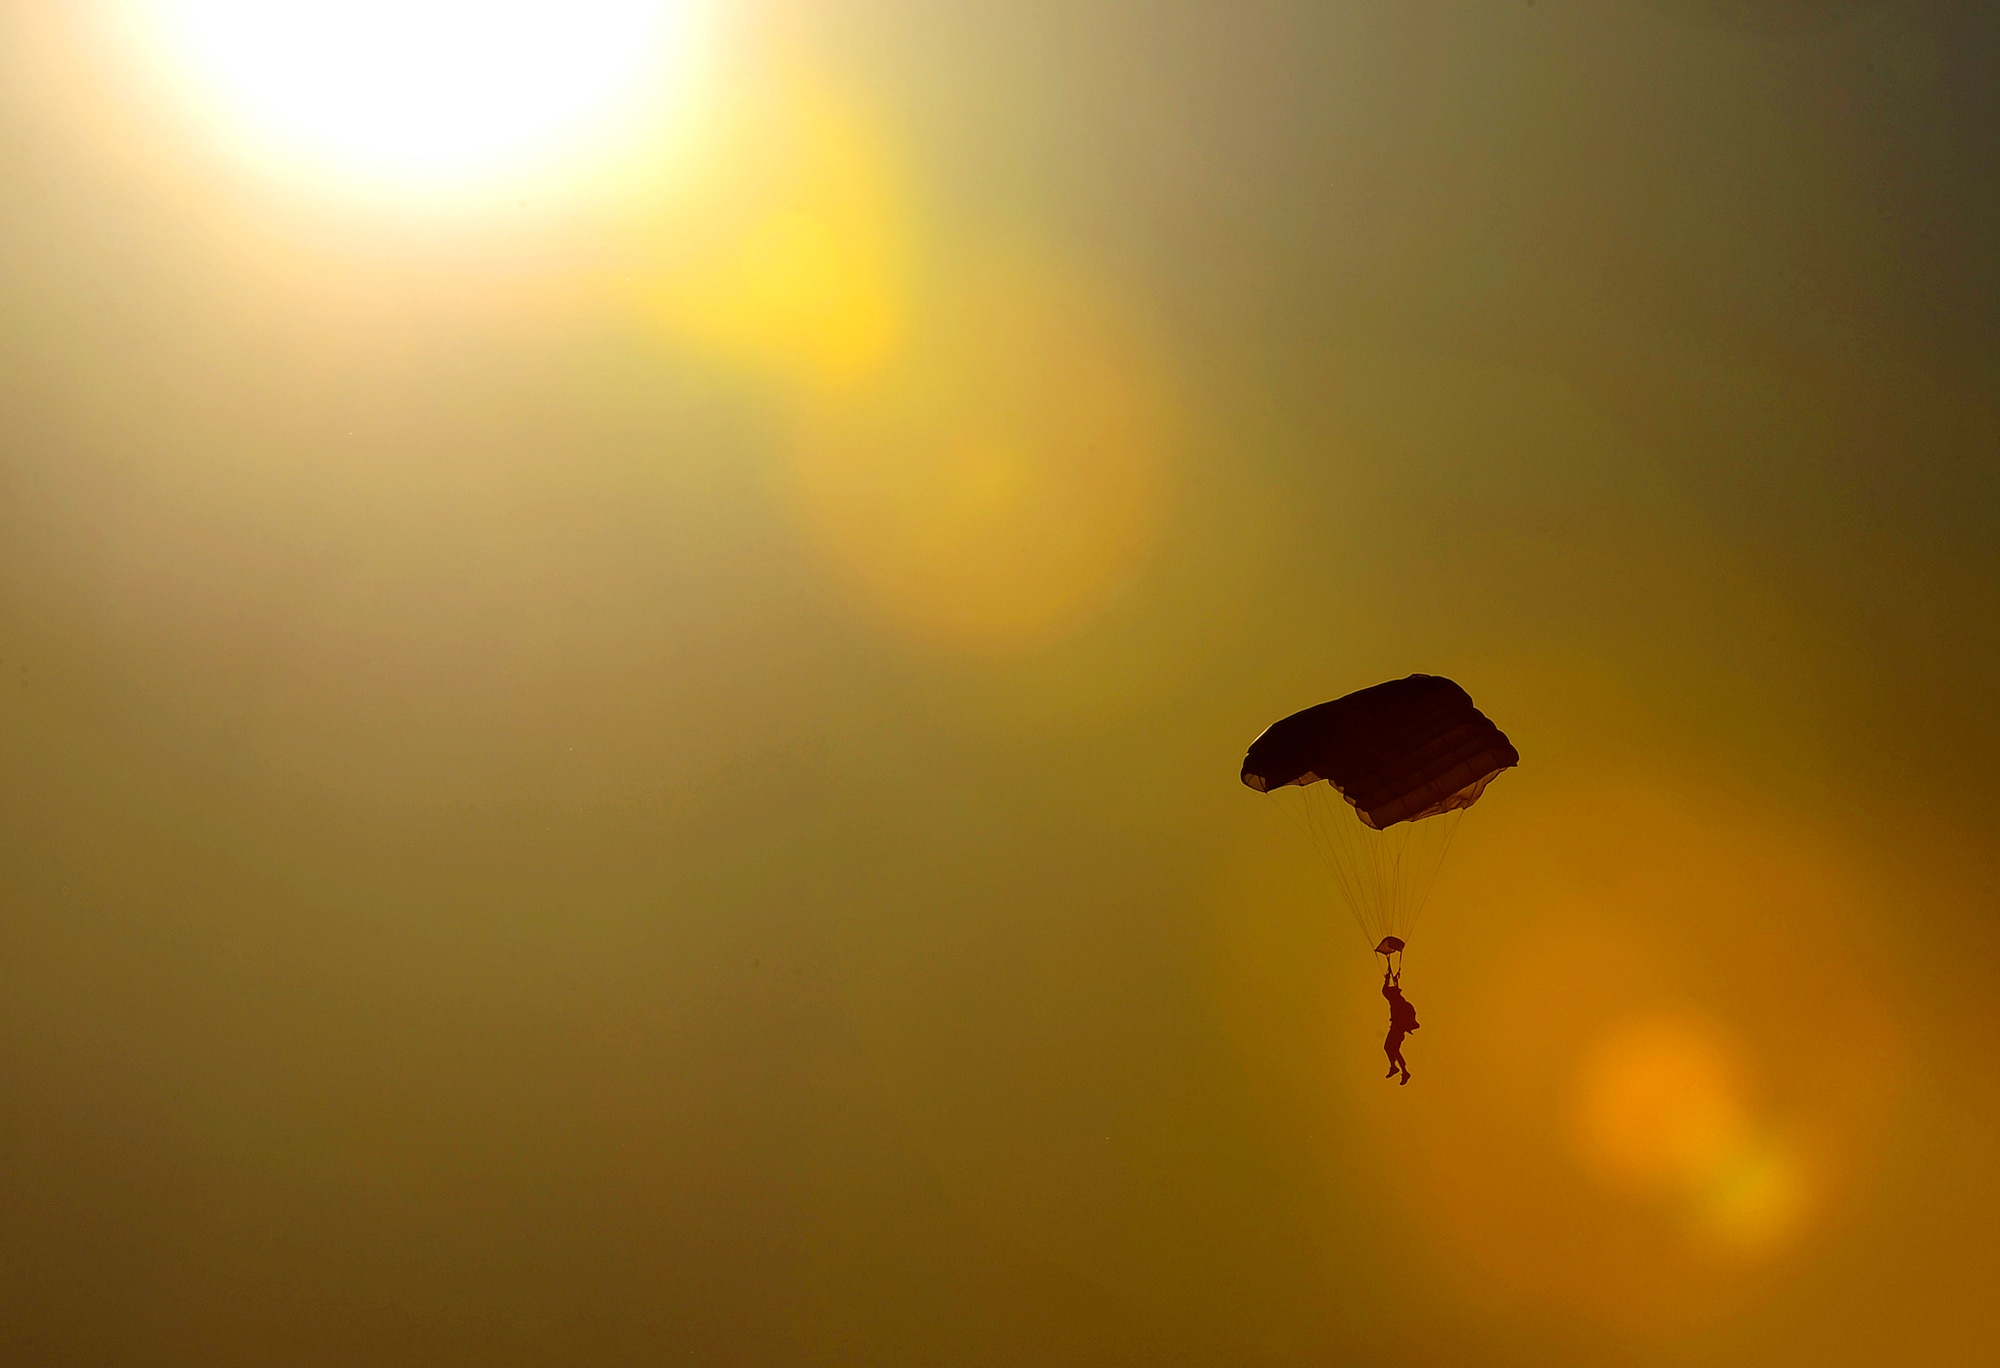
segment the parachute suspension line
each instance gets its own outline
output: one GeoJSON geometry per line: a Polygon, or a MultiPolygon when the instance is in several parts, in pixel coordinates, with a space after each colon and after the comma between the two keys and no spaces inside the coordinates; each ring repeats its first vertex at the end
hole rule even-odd
{"type": "MultiPolygon", "coordinates": [[[[1250,744],[1240,774],[1244,785],[1281,803],[1300,802],[1306,830],[1371,951],[1389,941],[1402,947],[1422,915],[1465,808],[1475,804],[1495,776],[1520,764],[1520,753],[1459,685],[1439,675],[1412,674],[1297,711],[1271,724],[1250,744]],[[1302,790],[1296,798],[1274,796],[1294,786],[1302,790]],[[1439,801],[1461,805],[1439,812],[1439,801]]],[[[1396,949],[1390,970],[1400,967],[1405,955],[1396,949]]]]}
{"type": "Polygon", "coordinates": [[[1299,789],[1295,818],[1304,828],[1310,842],[1335,881],[1338,893],[1362,935],[1372,947],[1377,941],[1369,936],[1371,925],[1377,920],[1368,902],[1365,876],[1349,859],[1331,819],[1337,819],[1341,814],[1327,811],[1330,788],[1324,793],[1317,791],[1327,786],[1313,785],[1299,789]]]}
{"type": "Polygon", "coordinates": [[[1371,950],[1392,928],[1394,917],[1385,851],[1374,833],[1360,823],[1352,809],[1332,786],[1316,784],[1301,789],[1304,815],[1311,837],[1353,919],[1371,950]]]}
{"type": "Polygon", "coordinates": [[[1419,821],[1398,823],[1383,831],[1363,825],[1352,807],[1329,784],[1302,785],[1298,800],[1303,805],[1297,816],[1333,878],[1338,892],[1372,951],[1389,934],[1408,941],[1425,908],[1431,887],[1446,858],[1463,811],[1457,810],[1419,821]]]}
{"type": "Polygon", "coordinates": [[[1404,939],[1411,937],[1427,906],[1431,889],[1446,860],[1458,827],[1466,813],[1467,809],[1456,809],[1425,821],[1435,824],[1434,853],[1428,851],[1420,866],[1403,884],[1407,892],[1409,904],[1402,923],[1405,928],[1404,939]]]}

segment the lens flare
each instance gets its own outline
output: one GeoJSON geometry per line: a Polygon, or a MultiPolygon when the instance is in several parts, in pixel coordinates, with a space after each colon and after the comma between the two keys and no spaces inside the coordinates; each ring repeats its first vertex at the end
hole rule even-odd
{"type": "Polygon", "coordinates": [[[632,266],[614,284],[668,346],[732,368],[779,394],[788,414],[785,495],[840,595],[877,625],[933,646],[987,653],[1025,650],[1065,636],[1108,604],[1144,560],[1162,522],[1175,424],[1163,351],[1121,298],[1066,259],[1011,243],[957,243],[919,211],[907,161],[863,102],[807,73],[787,73],[726,136],[700,178],[701,214],[658,219],[635,235],[632,266]]]}
{"type": "Polygon", "coordinates": [[[1780,1141],[1767,1138],[1738,1154],[1716,1174],[1697,1197],[1694,1213],[1698,1232],[1709,1245],[1746,1255],[1761,1255],[1778,1247],[1806,1217],[1811,1196],[1810,1170],[1797,1153],[1780,1141]]]}
{"type": "Polygon", "coordinates": [[[1633,1020],[1605,1032],[1585,1053],[1577,1073],[1573,1127],[1577,1150],[1587,1168],[1610,1185],[1642,1191],[1697,1189],[1713,1181],[1748,1143],[1748,1128],[1738,1052],[1719,1028],[1695,1016],[1664,1015],[1633,1020]]]}
{"type": "Polygon", "coordinates": [[[1601,1033],[1580,1058],[1573,1081],[1572,1142],[1582,1167],[1604,1186],[1628,1196],[1659,1201],[1681,1214],[1696,1242],[1749,1254],[1772,1249],[1806,1212],[1807,1176],[1797,1154],[1772,1134],[1770,1119],[1759,1117],[1747,1085],[1744,1048],[1716,1022],[1688,1012],[1661,1012],[1631,1018],[1601,1033]]]}
{"type": "Polygon", "coordinates": [[[690,6],[665,0],[303,0],[278,5],[248,0],[147,0],[140,11],[167,51],[261,138],[318,162],[371,176],[418,180],[462,178],[543,151],[631,102],[689,16],[690,6]]]}
{"type": "Polygon", "coordinates": [[[884,366],[905,337],[910,289],[908,262],[913,232],[905,170],[882,126],[860,102],[807,77],[795,77],[759,94],[722,141],[728,151],[710,159],[694,195],[704,210],[693,216],[680,209],[650,227],[637,255],[635,295],[651,327],[713,359],[814,392],[848,385],[884,366]]]}
{"type": "Polygon", "coordinates": [[[945,295],[899,363],[867,386],[809,405],[795,446],[795,493],[802,522],[851,599],[884,624],[923,640],[981,651],[1017,651],[1064,636],[1102,609],[1142,561],[1163,512],[1168,434],[1163,385],[1136,333],[1103,298],[1045,263],[1009,260],[974,270],[945,295]]]}
{"type": "MultiPolygon", "coordinates": [[[[1894,1104],[1905,1045],[1891,1005],[1897,970],[1874,933],[1881,896],[1818,831],[1778,822],[1730,790],[1563,770],[1559,761],[1523,774],[1519,801],[1483,805],[1461,835],[1425,937],[1420,981],[1405,980],[1425,1020],[1412,1088],[1385,1088],[1378,1065],[1384,1010],[1369,975],[1304,866],[1275,864],[1261,841],[1250,871],[1231,871],[1228,1010],[1269,1065],[1272,1095],[1330,1128],[1358,1114],[1379,1146],[1371,1161],[1397,1227],[1416,1234],[1468,1296],[1541,1304],[1647,1332],[1714,1322],[1832,1239],[1849,1213],[1894,1104]]],[[[1343,1142],[1328,1145],[1328,1163],[1362,1159],[1343,1142]]]]}

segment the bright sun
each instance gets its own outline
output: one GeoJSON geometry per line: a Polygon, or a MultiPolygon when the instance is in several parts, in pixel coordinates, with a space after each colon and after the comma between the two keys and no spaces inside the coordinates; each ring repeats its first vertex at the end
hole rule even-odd
{"type": "Polygon", "coordinates": [[[475,178],[553,152],[641,99],[681,38],[691,0],[250,0],[144,0],[173,56],[253,126],[257,136],[351,173],[428,183],[475,178]]]}

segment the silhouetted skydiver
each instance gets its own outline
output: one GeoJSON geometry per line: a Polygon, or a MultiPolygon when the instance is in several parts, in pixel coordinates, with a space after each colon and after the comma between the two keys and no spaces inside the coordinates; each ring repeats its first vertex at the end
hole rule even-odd
{"type": "Polygon", "coordinates": [[[1413,1005],[1405,998],[1400,987],[1400,972],[1392,973],[1386,966],[1381,993],[1388,1000],[1390,1011],[1390,1024],[1384,1047],[1391,1066],[1385,1077],[1392,1078],[1401,1072],[1401,1084],[1408,1084],[1410,1072],[1401,1052],[1402,1041],[1407,1033],[1420,1028],[1413,1005]]]}

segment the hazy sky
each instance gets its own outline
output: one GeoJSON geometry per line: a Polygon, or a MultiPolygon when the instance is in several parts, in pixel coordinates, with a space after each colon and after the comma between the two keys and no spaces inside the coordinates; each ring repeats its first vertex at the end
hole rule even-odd
{"type": "Polygon", "coordinates": [[[547,89],[473,29],[406,88],[341,59],[228,67],[253,31],[212,3],[0,3],[0,1358],[23,1364],[1985,1364],[2000,1341],[1992,1231],[2000,1216],[2000,874],[1991,819],[2000,719],[2000,7],[1885,0],[1532,0],[1481,4],[718,1],[686,23],[509,49],[570,63],[547,89]],[[1524,755],[1467,817],[1409,957],[1412,1086],[1384,1083],[1375,967],[1305,838],[1236,776],[1245,745],[1280,714],[1412,670],[1458,679],[1524,755]],[[463,66],[506,97],[431,99],[463,66]]]}

